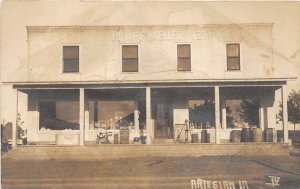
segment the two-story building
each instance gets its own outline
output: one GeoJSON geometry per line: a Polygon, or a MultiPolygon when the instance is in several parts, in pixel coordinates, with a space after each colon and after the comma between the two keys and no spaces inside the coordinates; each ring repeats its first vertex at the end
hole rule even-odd
{"type": "Polygon", "coordinates": [[[193,142],[225,143],[232,140],[231,135],[249,127],[261,133],[267,130],[279,130],[278,141],[282,138],[282,128],[284,132],[284,142],[288,141],[288,127],[286,105],[287,91],[299,89],[299,54],[299,7],[297,2],[218,2],[196,1],[91,1],[5,1],[1,2],[0,21],[1,54],[0,75],[0,115],[1,123],[11,122],[13,126],[14,145],[19,142],[17,138],[18,126],[27,131],[28,144],[63,144],[67,143],[94,144],[98,134],[106,129],[112,133],[110,140],[116,143],[139,143],[184,142],[186,137],[193,138],[193,142]],[[276,119],[279,109],[279,101],[283,101],[283,124],[276,119]],[[189,128],[186,134],[186,124],[189,128]]]}
{"type": "MultiPolygon", "coordinates": [[[[159,142],[180,142],[191,136],[196,141],[216,143],[230,142],[232,131],[250,127],[259,127],[262,133],[266,128],[275,128],[276,123],[275,100],[275,92],[280,90],[283,102],[287,101],[286,88],[287,82],[296,78],[281,75],[273,66],[273,23],[254,24],[158,25],[115,26],[27,26],[27,45],[28,55],[26,68],[18,72],[20,80],[3,82],[7,85],[11,85],[15,91],[17,104],[17,112],[27,117],[27,139],[29,144],[94,144],[100,131],[107,130],[113,134],[108,138],[115,143],[132,143],[136,142],[151,144],[159,142]],[[257,107],[253,122],[239,119],[242,106],[248,102],[257,107]]],[[[284,143],[288,143],[287,116],[287,105],[283,103],[284,143]]],[[[17,129],[15,124],[13,130],[14,146],[17,129]]]]}

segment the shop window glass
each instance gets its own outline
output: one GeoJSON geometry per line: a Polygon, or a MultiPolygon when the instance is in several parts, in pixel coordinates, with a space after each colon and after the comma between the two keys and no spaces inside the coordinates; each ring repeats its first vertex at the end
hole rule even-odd
{"type": "Polygon", "coordinates": [[[134,124],[134,101],[126,100],[95,100],[93,101],[89,101],[89,122],[90,128],[91,130],[96,129],[103,128],[114,129],[118,129],[123,126],[124,127],[133,126],[134,124]]]}
{"type": "Polygon", "coordinates": [[[216,127],[215,126],[215,105],[213,100],[195,99],[191,100],[188,100],[189,116],[189,124],[194,126],[194,128],[204,129],[208,129],[216,127]]]}
{"type": "Polygon", "coordinates": [[[39,115],[40,113],[39,120],[40,124],[39,125],[40,130],[79,130],[79,102],[77,101],[42,101],[40,102],[39,103],[39,115]]]}
{"type": "Polygon", "coordinates": [[[226,100],[226,114],[227,128],[235,128],[254,127],[259,127],[259,105],[258,101],[247,99],[245,100],[226,100]]]}

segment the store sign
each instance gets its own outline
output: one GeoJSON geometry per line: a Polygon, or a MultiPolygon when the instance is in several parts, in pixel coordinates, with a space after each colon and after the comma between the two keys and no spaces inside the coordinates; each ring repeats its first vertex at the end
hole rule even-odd
{"type": "Polygon", "coordinates": [[[204,40],[208,38],[208,33],[205,31],[200,31],[202,30],[196,31],[184,31],[186,30],[178,31],[174,31],[167,30],[163,31],[153,30],[146,31],[148,30],[142,31],[125,31],[127,32],[120,30],[122,31],[112,31],[111,34],[113,40],[117,40],[140,41],[162,40],[204,40]]]}

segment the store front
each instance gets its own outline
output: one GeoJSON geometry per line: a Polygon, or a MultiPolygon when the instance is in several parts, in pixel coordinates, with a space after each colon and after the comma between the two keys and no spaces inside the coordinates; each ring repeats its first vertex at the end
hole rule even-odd
{"type": "MultiPolygon", "coordinates": [[[[276,130],[274,103],[275,91],[282,88],[278,86],[231,86],[197,85],[177,84],[166,86],[155,85],[148,87],[137,85],[133,87],[97,87],[54,89],[49,88],[41,89],[29,89],[25,87],[17,89],[19,93],[28,95],[28,109],[26,115],[28,123],[26,127],[28,144],[45,145],[85,145],[108,144],[155,144],[162,139],[170,141],[175,144],[182,143],[217,143],[244,142],[241,140],[232,140],[232,134],[237,131],[241,132],[248,127],[251,131],[256,127],[263,143],[264,139],[264,130],[270,129],[276,130]]],[[[270,142],[277,142],[277,138],[275,133],[270,142]]]]}

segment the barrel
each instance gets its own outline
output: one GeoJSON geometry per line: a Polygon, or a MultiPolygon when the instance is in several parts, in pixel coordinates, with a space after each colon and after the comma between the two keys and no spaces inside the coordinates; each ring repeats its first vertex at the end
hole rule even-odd
{"type": "Polygon", "coordinates": [[[235,142],[233,143],[240,142],[241,142],[241,131],[239,130],[232,130],[230,134],[230,142],[235,142]]]}
{"type": "Polygon", "coordinates": [[[279,138],[278,137],[277,142],[282,143],[284,142],[283,138],[279,138]]]}
{"type": "Polygon", "coordinates": [[[265,142],[273,142],[274,140],[274,135],[275,131],[274,133],[274,128],[267,128],[264,130],[264,134],[265,142]]]}
{"type": "Polygon", "coordinates": [[[201,133],[201,143],[207,143],[207,130],[202,130],[201,133]]]}
{"type": "Polygon", "coordinates": [[[198,134],[193,134],[191,135],[192,141],[192,143],[199,143],[199,141],[198,134]]]}
{"type": "Polygon", "coordinates": [[[119,142],[119,135],[118,134],[114,134],[114,144],[118,144],[119,142]]]}
{"type": "Polygon", "coordinates": [[[251,129],[249,128],[243,128],[241,134],[241,141],[244,142],[251,142],[252,138],[252,136],[251,129]]]}
{"type": "Polygon", "coordinates": [[[262,142],[262,132],[260,128],[253,128],[252,131],[252,141],[255,142],[262,142]]]}
{"type": "Polygon", "coordinates": [[[212,142],[210,140],[210,133],[207,133],[206,138],[206,142],[208,143],[212,142]]]}

